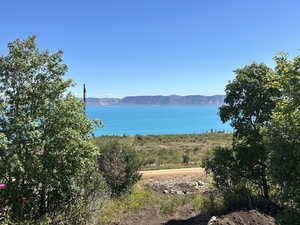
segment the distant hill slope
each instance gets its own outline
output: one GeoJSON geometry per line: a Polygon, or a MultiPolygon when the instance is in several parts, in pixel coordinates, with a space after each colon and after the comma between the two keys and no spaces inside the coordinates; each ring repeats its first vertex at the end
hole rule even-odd
{"type": "Polygon", "coordinates": [[[157,105],[164,106],[162,105],[177,106],[219,106],[223,104],[225,96],[223,95],[206,96],[198,95],[181,96],[175,95],[168,96],[130,96],[122,98],[87,98],[87,105],[110,106],[114,105],[119,106],[135,106],[140,105],[147,106],[153,106],[157,105]]]}

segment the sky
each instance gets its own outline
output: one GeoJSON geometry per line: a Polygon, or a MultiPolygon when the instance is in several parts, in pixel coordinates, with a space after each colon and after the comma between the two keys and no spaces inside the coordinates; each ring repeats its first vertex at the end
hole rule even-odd
{"type": "Polygon", "coordinates": [[[47,49],[54,52],[60,49],[64,51],[64,61],[70,68],[65,78],[72,78],[77,85],[70,90],[77,96],[81,96],[83,82],[87,87],[88,97],[118,97],[142,95],[191,95],[195,94],[206,95],[224,94],[225,87],[229,80],[234,79],[234,70],[256,61],[273,66],[272,58],[278,51],[284,51],[293,56],[299,54],[300,42],[300,0],[105,0],[53,0],[49,1],[33,0],[2,0],[0,6],[0,55],[7,55],[7,43],[19,38],[24,39],[31,35],[37,35],[37,44],[40,49],[47,49]]]}

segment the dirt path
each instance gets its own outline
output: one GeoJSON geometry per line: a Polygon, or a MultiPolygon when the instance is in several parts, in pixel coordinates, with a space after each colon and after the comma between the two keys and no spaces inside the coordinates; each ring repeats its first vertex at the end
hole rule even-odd
{"type": "Polygon", "coordinates": [[[145,171],[141,171],[143,179],[144,178],[150,178],[170,176],[183,175],[193,175],[197,176],[204,175],[204,169],[202,168],[184,168],[182,169],[171,169],[157,170],[145,171]]]}

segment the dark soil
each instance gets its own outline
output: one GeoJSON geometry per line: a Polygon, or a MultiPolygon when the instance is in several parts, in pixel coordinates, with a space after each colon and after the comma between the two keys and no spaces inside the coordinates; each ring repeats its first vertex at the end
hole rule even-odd
{"type": "Polygon", "coordinates": [[[252,211],[243,212],[243,211],[238,212],[234,212],[217,219],[210,222],[209,225],[275,225],[275,219],[267,215],[266,215],[254,210],[250,210],[252,211]]]}
{"type": "MultiPolygon", "coordinates": [[[[211,218],[207,216],[201,215],[195,216],[187,219],[179,220],[173,219],[163,223],[164,219],[154,212],[150,212],[142,217],[131,220],[133,223],[131,224],[146,225],[277,225],[274,218],[254,210],[249,211],[243,211],[235,212],[216,218],[211,218]]],[[[126,225],[124,224],[112,224],[115,225],[126,225]]]]}

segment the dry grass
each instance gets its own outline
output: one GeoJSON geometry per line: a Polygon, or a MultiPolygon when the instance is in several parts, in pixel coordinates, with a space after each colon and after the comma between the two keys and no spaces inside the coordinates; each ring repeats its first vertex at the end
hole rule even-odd
{"type": "Polygon", "coordinates": [[[198,167],[200,166],[200,162],[208,151],[214,148],[221,146],[225,147],[231,145],[232,139],[232,134],[224,132],[210,132],[212,133],[194,134],[170,135],[153,135],[121,136],[109,136],[99,137],[95,140],[100,149],[102,144],[113,139],[117,139],[134,145],[141,155],[142,158],[145,159],[144,166],[144,170],[163,169],[181,168],[198,167]]]}

